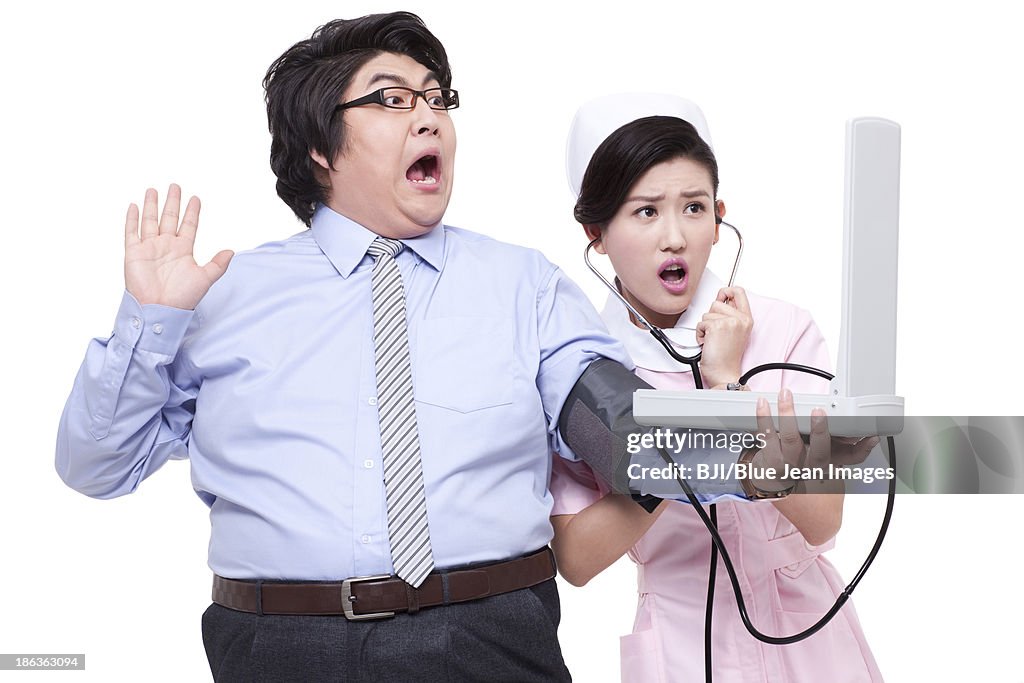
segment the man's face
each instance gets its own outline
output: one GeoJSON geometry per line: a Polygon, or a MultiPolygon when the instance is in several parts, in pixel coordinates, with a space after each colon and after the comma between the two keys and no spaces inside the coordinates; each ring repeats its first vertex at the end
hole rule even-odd
{"type": "MultiPolygon", "coordinates": [[[[451,195],[456,141],[453,123],[447,111],[432,109],[418,96],[413,110],[392,109],[376,104],[353,107],[339,112],[345,124],[344,145],[334,162],[335,171],[328,170],[331,186],[329,207],[386,238],[408,238],[426,233],[441,220],[451,195]]],[[[418,90],[440,86],[431,71],[408,56],[383,52],[369,61],[357,72],[343,95],[342,102],[348,102],[383,87],[402,86],[418,90]]],[[[314,152],[313,158],[324,167],[323,157],[314,152]]]]}

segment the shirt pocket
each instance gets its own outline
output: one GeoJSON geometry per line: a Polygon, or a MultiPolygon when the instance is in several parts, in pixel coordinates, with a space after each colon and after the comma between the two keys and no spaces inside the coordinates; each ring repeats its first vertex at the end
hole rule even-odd
{"type": "Polygon", "coordinates": [[[446,317],[422,320],[418,326],[414,367],[414,392],[417,401],[463,413],[467,413],[512,403],[514,370],[513,328],[512,319],[487,317],[446,317]]]}
{"type": "Polygon", "coordinates": [[[824,552],[832,548],[835,542],[834,538],[819,546],[810,545],[794,526],[794,531],[788,535],[768,540],[767,548],[767,559],[770,569],[774,569],[790,579],[796,579],[824,552]]]}
{"type": "Polygon", "coordinates": [[[664,655],[660,643],[662,634],[658,628],[659,614],[654,595],[641,591],[633,632],[620,637],[620,674],[622,683],[660,683],[667,680],[664,670],[664,655]]]}
{"type": "Polygon", "coordinates": [[[620,637],[620,674],[622,683],[659,683],[665,680],[661,675],[659,649],[657,645],[657,636],[653,628],[625,635],[620,637]]]}

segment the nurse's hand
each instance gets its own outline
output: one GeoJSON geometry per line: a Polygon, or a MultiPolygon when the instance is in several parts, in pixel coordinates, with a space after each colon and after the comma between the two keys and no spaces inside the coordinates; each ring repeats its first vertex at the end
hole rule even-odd
{"type": "Polygon", "coordinates": [[[770,481],[753,480],[754,486],[768,490],[778,490],[795,486],[794,492],[809,493],[838,493],[844,490],[843,480],[828,478],[830,463],[840,466],[852,465],[862,463],[879,442],[879,437],[856,439],[830,436],[826,412],[818,408],[812,411],[809,445],[805,445],[804,440],[798,429],[792,394],[787,388],[779,392],[778,402],[779,416],[777,430],[773,423],[769,404],[762,399],[758,401],[756,412],[760,435],[767,445],[754,457],[755,468],[774,468],[777,475],[796,475],[770,481]],[[814,476],[824,472],[824,477],[814,476]]]}
{"type": "Polygon", "coordinates": [[[192,255],[201,204],[197,197],[191,197],[179,226],[180,188],[173,183],[169,188],[162,214],[157,221],[158,200],[157,191],[151,188],[146,191],[140,231],[138,207],[134,203],[129,206],[125,227],[125,288],[141,304],[159,304],[182,309],[194,309],[213,283],[223,275],[233,254],[230,250],[220,251],[207,265],[199,266],[192,255]]]}
{"type": "Polygon", "coordinates": [[[725,287],[720,290],[715,301],[696,327],[697,342],[702,345],[700,370],[705,386],[723,390],[728,382],[736,382],[742,373],[741,360],[749,342],[753,322],[748,301],[744,289],[737,287],[725,287]]]}

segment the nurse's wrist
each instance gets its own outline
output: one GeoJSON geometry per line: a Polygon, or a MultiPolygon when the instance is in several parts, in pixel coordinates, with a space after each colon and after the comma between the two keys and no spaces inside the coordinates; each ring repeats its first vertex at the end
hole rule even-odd
{"type": "Polygon", "coordinates": [[[777,472],[774,468],[770,470],[763,463],[763,450],[755,447],[748,449],[741,454],[736,463],[747,467],[741,480],[741,484],[744,495],[750,500],[773,499],[784,498],[794,491],[798,482],[796,480],[779,477],[777,472]]]}
{"type": "Polygon", "coordinates": [[[704,385],[716,389],[726,390],[730,384],[739,384],[739,379],[742,374],[742,369],[737,366],[722,368],[707,368],[701,367],[701,373],[704,385]]]}

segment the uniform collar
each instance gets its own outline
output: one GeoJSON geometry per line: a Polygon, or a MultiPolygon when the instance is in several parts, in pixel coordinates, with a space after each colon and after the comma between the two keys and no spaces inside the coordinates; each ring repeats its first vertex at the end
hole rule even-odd
{"type": "MultiPolygon", "coordinates": [[[[626,308],[617,297],[610,293],[601,315],[611,334],[622,342],[637,367],[658,372],[691,372],[690,366],[673,359],[647,329],[634,325],[626,308]]],[[[664,331],[673,341],[689,346],[696,346],[696,325],[715,302],[719,289],[725,285],[713,272],[705,269],[689,307],[680,316],[675,326],[664,331]]],[[[695,349],[681,352],[686,357],[696,353],[695,349]]]]}
{"type": "MultiPolygon", "coordinates": [[[[343,278],[347,278],[354,270],[364,257],[371,243],[378,235],[365,227],[340,214],[323,204],[319,204],[311,220],[311,230],[315,241],[343,278]]],[[[439,223],[428,232],[420,236],[399,240],[407,247],[436,270],[440,271],[443,263],[445,236],[443,225],[439,223]]]]}

